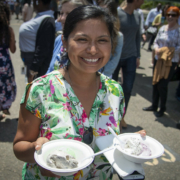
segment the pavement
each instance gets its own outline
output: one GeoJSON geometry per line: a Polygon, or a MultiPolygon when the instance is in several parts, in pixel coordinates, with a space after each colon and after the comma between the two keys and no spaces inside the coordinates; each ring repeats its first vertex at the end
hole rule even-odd
{"type": "MultiPolygon", "coordinates": [[[[180,130],[176,128],[176,124],[180,119],[180,102],[176,100],[175,95],[176,89],[179,82],[170,82],[167,103],[167,111],[164,116],[160,118],[156,118],[152,112],[146,112],[142,111],[142,108],[151,105],[152,89],[152,66],[150,65],[151,61],[151,53],[146,51],[147,43],[144,49],[141,49],[141,54],[142,54],[140,67],[137,69],[136,78],[133,89],[132,94],[127,112],[125,119],[128,125],[127,129],[122,131],[123,133],[134,132],[144,129],[146,130],[148,135],[158,140],[165,147],[165,151],[162,157],[147,162],[143,164],[146,176],[146,180],[180,180],[180,130]]],[[[17,94],[16,99],[13,103],[10,109],[11,115],[2,121],[0,121],[0,180],[21,180],[21,170],[24,163],[16,159],[13,152],[13,141],[16,131],[18,122],[17,120],[19,112],[19,105],[20,101],[25,89],[25,77],[21,73],[21,67],[24,65],[20,57],[19,44],[18,38],[19,28],[22,23],[22,20],[15,20],[15,16],[12,16],[11,25],[14,30],[17,43],[16,42],[17,49],[15,54],[11,54],[12,62],[14,67],[16,79],[17,87],[17,94]]],[[[117,175],[113,175],[113,180],[118,180],[117,175]]]]}

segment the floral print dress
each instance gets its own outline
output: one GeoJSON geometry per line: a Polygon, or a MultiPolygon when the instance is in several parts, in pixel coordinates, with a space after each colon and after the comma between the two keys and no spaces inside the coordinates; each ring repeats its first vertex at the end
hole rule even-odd
{"type": "MultiPolygon", "coordinates": [[[[91,145],[95,153],[99,151],[99,150],[95,143],[96,138],[110,134],[107,126],[111,126],[118,135],[119,133],[119,125],[124,113],[124,95],[121,86],[115,81],[101,74],[100,77],[100,82],[99,89],[91,110],[89,118],[87,116],[85,111],[69,83],[64,78],[59,71],[55,71],[36,79],[32,84],[27,84],[26,90],[21,102],[24,103],[26,94],[28,89],[31,85],[31,89],[26,104],[26,108],[36,116],[42,120],[39,137],[46,137],[50,140],[61,139],[72,139],[82,141],[83,133],[91,126],[93,129],[93,141],[91,145]]],[[[111,180],[113,175],[111,166],[103,154],[98,156],[96,156],[92,164],[84,169],[73,175],[59,178],[45,177],[42,176],[38,167],[37,164],[25,163],[23,169],[22,178],[26,180],[33,180],[37,179],[46,180],[81,180],[92,179],[96,177],[100,180],[111,180]]]]}
{"type": "Polygon", "coordinates": [[[2,46],[0,46],[0,111],[4,110],[8,110],[11,106],[12,102],[15,100],[16,94],[16,85],[15,80],[14,71],[10,56],[8,48],[8,46],[4,45],[2,46]]]}

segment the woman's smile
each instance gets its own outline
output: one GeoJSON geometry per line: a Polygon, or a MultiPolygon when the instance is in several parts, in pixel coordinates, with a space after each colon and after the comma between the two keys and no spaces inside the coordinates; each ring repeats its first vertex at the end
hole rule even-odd
{"type": "Polygon", "coordinates": [[[108,61],[110,57],[111,51],[111,40],[110,36],[109,31],[106,25],[102,20],[98,19],[88,19],[90,20],[83,21],[77,24],[76,28],[74,30],[70,35],[67,42],[64,42],[65,47],[66,47],[71,64],[73,66],[77,69],[82,72],[83,71],[86,73],[94,73],[98,71],[100,69],[105,66],[105,65],[108,61]]]}

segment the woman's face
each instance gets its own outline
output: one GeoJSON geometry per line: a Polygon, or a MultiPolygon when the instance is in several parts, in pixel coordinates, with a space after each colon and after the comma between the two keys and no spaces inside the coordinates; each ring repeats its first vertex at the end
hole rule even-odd
{"type": "Polygon", "coordinates": [[[62,25],[62,29],[64,26],[64,24],[68,14],[74,9],[75,9],[75,6],[70,2],[66,2],[68,3],[64,3],[62,6],[60,13],[60,17],[58,19],[59,23],[60,21],[62,25]]]}
{"type": "Polygon", "coordinates": [[[173,11],[169,11],[166,15],[166,17],[168,24],[172,24],[172,25],[177,23],[178,19],[178,17],[177,13],[173,11]]]}
{"type": "Polygon", "coordinates": [[[79,22],[69,36],[67,41],[63,41],[64,46],[67,50],[69,58],[71,62],[70,68],[74,68],[78,71],[80,71],[86,73],[94,73],[96,72],[103,67],[108,61],[110,57],[111,51],[111,39],[109,31],[106,24],[101,20],[99,19],[88,19],[90,20],[86,20],[79,22]]]}

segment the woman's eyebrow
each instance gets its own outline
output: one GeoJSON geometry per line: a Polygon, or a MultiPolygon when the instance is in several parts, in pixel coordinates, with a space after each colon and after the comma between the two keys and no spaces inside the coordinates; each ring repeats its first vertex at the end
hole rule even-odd
{"type": "MultiPolygon", "coordinates": [[[[87,34],[79,33],[74,36],[80,36],[89,37],[87,34]]],[[[100,35],[102,36],[98,36],[98,38],[106,37],[110,38],[110,36],[108,35],[100,35]]]]}

